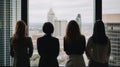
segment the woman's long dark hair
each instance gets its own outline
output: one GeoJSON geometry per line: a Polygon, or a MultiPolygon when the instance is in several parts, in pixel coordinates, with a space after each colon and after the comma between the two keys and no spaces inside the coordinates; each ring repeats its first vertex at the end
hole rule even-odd
{"type": "Polygon", "coordinates": [[[105,33],[105,28],[104,23],[100,20],[96,21],[96,23],[94,25],[93,36],[92,34],[93,41],[94,43],[105,44],[107,43],[108,39],[108,38],[105,33]]]}
{"type": "Polygon", "coordinates": [[[24,21],[21,20],[17,22],[16,25],[15,32],[12,39],[12,43],[21,43],[19,44],[24,43],[24,41],[26,34],[26,25],[24,21]]]}
{"type": "Polygon", "coordinates": [[[68,24],[66,31],[65,39],[70,40],[76,40],[80,38],[81,34],[79,27],[79,26],[75,20],[71,20],[68,24]]]}

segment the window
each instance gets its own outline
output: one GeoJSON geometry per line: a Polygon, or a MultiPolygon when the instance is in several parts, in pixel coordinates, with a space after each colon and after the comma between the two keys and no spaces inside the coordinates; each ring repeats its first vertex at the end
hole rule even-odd
{"type": "MultiPolygon", "coordinates": [[[[43,0],[45,1],[38,0],[32,1],[34,0],[29,0],[29,16],[28,14],[29,22],[29,33],[33,40],[35,50],[34,51],[33,57],[31,59],[32,66],[36,66],[38,65],[39,55],[37,54],[36,45],[36,38],[40,37],[41,36],[45,34],[43,33],[42,32],[42,26],[44,22],[48,21],[48,14],[48,13],[51,8],[54,14],[55,14],[54,18],[57,19],[56,21],[58,26],[54,25],[57,27],[60,26],[58,27],[64,26],[61,28],[57,28],[59,29],[58,33],[54,34],[54,36],[58,37],[60,41],[61,45],[61,49],[60,54],[58,58],[59,62],[59,64],[64,66],[66,62],[66,60],[65,60],[67,56],[64,52],[63,49],[62,39],[65,33],[61,31],[66,31],[62,29],[68,24],[61,24],[61,22],[67,22],[67,23],[72,19],[76,19],[77,16],[80,16],[81,26],[80,24],[81,31],[86,37],[86,43],[88,39],[92,34],[93,22],[94,17],[93,14],[94,14],[93,3],[94,0],[83,0],[85,1],[75,0],[43,0]],[[59,35],[61,36],[56,36],[59,35]],[[69,1],[69,5],[68,3],[69,1]]],[[[23,16],[26,11],[22,13],[22,12],[21,2],[23,5],[23,1],[28,1],[26,0],[19,0],[21,1],[15,0],[0,0],[0,16],[1,14],[0,21],[0,60],[0,66],[11,66],[12,63],[11,60],[10,56],[8,55],[9,53],[9,45],[6,44],[9,44],[9,39],[12,34],[13,31],[14,33],[15,23],[16,21],[22,19],[22,20],[27,18],[23,17],[25,18],[22,18],[23,16]],[[21,16],[23,13],[22,17],[21,16]]],[[[108,63],[112,66],[120,66],[120,58],[119,60],[120,54],[119,50],[120,46],[120,27],[120,11],[119,7],[120,1],[118,0],[101,0],[103,1],[102,4],[103,9],[102,10],[103,14],[102,17],[105,24],[106,29],[106,33],[109,38],[110,38],[111,42],[111,48],[112,48],[111,52],[110,63],[108,63]],[[117,36],[117,40],[116,38],[117,36]]],[[[86,66],[88,61],[85,55],[84,54],[84,58],[86,61],[86,66]]],[[[50,18],[49,20],[50,22],[53,18],[50,18]]],[[[99,1],[97,0],[95,0],[95,1],[99,1]]]]}
{"type": "MultiPolygon", "coordinates": [[[[29,34],[32,38],[33,39],[34,47],[35,48],[34,51],[33,57],[31,58],[31,62],[32,66],[37,66],[39,61],[39,56],[37,52],[36,46],[36,42],[37,38],[42,36],[45,34],[42,31],[42,27],[43,23],[49,21],[53,23],[55,31],[54,29],[53,37],[54,36],[58,38],[59,38],[60,46],[60,53],[58,58],[59,64],[60,66],[64,66],[67,60],[67,56],[63,50],[63,37],[64,37],[67,24],[71,19],[72,21],[72,19],[77,21],[80,27],[81,31],[81,33],[85,35],[86,37],[86,43],[88,39],[92,34],[93,26],[93,19],[94,21],[93,12],[93,0],[83,0],[85,1],[77,0],[69,0],[71,1],[67,0],[38,0],[32,1],[34,0],[29,0],[29,34]]],[[[88,60],[85,54],[84,53],[84,58],[87,66],[88,63],[88,60]]]]}

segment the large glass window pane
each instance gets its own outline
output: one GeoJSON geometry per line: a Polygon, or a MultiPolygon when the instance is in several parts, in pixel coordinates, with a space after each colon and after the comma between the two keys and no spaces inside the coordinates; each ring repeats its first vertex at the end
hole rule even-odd
{"type": "MultiPolygon", "coordinates": [[[[67,24],[70,20],[77,20],[81,30],[81,32],[84,36],[85,34],[86,40],[87,43],[88,38],[92,35],[93,25],[94,22],[92,21],[94,20],[93,13],[93,1],[95,0],[29,0],[29,26],[30,24],[29,29],[29,33],[33,40],[34,46],[34,53],[31,59],[31,65],[33,66],[37,66],[39,61],[39,56],[37,52],[36,46],[36,42],[37,38],[42,36],[45,34],[42,31],[42,26],[44,22],[51,21],[53,24],[55,29],[55,33],[54,31],[53,36],[57,37],[58,39],[59,37],[60,47],[60,53],[58,58],[59,64],[60,66],[64,66],[66,62],[68,57],[64,51],[63,50],[63,37],[64,37],[67,24]]],[[[88,60],[85,54],[84,53],[84,58],[87,66],[88,63],[88,60]]]]}

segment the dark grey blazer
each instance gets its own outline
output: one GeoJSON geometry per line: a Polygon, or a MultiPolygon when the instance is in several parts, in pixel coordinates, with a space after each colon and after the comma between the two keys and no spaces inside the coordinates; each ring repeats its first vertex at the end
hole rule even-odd
{"type": "Polygon", "coordinates": [[[32,39],[29,37],[25,37],[24,44],[18,43],[16,40],[13,44],[12,42],[13,36],[10,40],[10,53],[13,58],[14,58],[13,67],[30,67],[30,57],[32,56],[33,52],[33,46],[32,39]]]}

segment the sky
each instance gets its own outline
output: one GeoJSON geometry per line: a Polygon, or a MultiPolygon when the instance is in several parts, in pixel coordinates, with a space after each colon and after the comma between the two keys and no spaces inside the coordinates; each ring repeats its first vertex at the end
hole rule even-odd
{"type": "MultiPolygon", "coordinates": [[[[77,14],[81,14],[81,18],[83,23],[89,23],[93,22],[94,18],[94,0],[29,0],[29,22],[32,23],[43,23],[47,21],[47,16],[48,12],[50,9],[51,8],[52,8],[56,16],[59,20],[68,20],[66,21],[74,20],[77,16],[77,14]]],[[[114,13],[119,13],[120,15],[120,0],[103,0],[103,14],[114,13]]]]}

